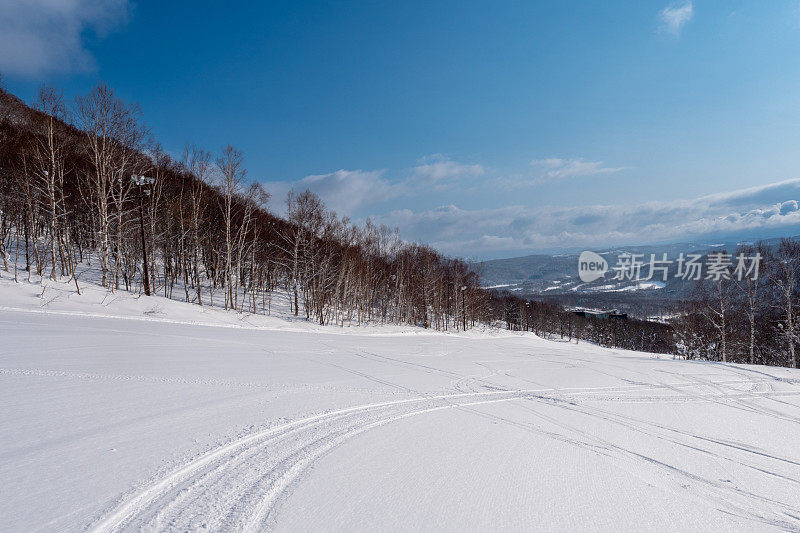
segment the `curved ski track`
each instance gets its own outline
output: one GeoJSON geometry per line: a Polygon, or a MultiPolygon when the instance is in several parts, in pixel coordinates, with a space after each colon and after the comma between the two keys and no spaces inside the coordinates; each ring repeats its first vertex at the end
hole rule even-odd
{"type": "MultiPolygon", "coordinates": [[[[203,454],[125,498],[119,505],[89,527],[94,531],[143,530],[219,530],[260,531],[274,527],[276,511],[295,483],[314,462],[344,442],[370,429],[403,419],[445,409],[460,408],[470,410],[474,406],[521,399],[557,401],[575,397],[595,400],[666,401],[731,401],[737,403],[743,400],[782,394],[770,391],[732,389],[701,393],[686,391],[702,384],[689,382],[683,384],[645,383],[613,387],[557,389],[495,390],[436,395],[355,406],[312,416],[276,426],[247,435],[203,454]]],[[[743,384],[756,385],[760,380],[747,379],[740,381],[726,381],[703,385],[716,387],[743,384]]],[[[473,386],[481,379],[472,377],[456,381],[456,387],[473,386]]],[[[800,395],[794,390],[783,394],[800,395]]]]}

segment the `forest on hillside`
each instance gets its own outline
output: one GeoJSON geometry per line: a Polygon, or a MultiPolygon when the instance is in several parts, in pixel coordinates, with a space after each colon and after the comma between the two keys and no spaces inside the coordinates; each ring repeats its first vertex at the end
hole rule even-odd
{"type": "Polygon", "coordinates": [[[108,291],[132,291],[249,313],[269,313],[271,294],[282,290],[291,301],[291,312],[322,324],[344,325],[375,323],[409,324],[441,330],[463,330],[488,323],[568,340],[585,340],[603,345],[705,359],[795,366],[797,278],[800,254],[794,241],[786,240],[775,251],[764,249],[763,280],[745,287],[727,278],[716,284],[701,283],[696,295],[670,323],[636,320],[601,320],[579,315],[559,305],[483,288],[473,265],[463,259],[447,257],[426,245],[403,241],[396,230],[366,222],[360,226],[326,208],[321,198],[309,191],[291,191],[286,199],[271,199],[260,184],[248,180],[242,152],[229,145],[214,153],[198,146],[187,146],[179,159],[170,156],[147,132],[139,106],[121,100],[108,85],[101,84],[69,103],[55,88],[42,87],[31,106],[0,88],[0,270],[16,280],[32,276],[70,281],[80,293],[81,280],[77,265],[96,260],[102,284],[108,291]],[[285,202],[285,218],[270,212],[275,202],[285,202]]]}
{"type": "Polygon", "coordinates": [[[138,106],[121,101],[110,87],[101,84],[68,106],[53,88],[42,88],[32,108],[6,92],[0,93],[0,187],[2,191],[0,247],[4,270],[9,271],[9,256],[22,254],[25,271],[51,278],[72,277],[80,290],[75,265],[96,253],[102,275],[102,285],[111,291],[124,290],[178,297],[200,305],[218,305],[243,312],[266,312],[268,294],[281,289],[291,294],[292,311],[323,324],[381,322],[417,324],[439,329],[468,327],[491,318],[485,292],[479,288],[477,276],[463,260],[446,258],[429,247],[402,242],[394,231],[369,223],[359,226],[325,208],[319,197],[307,191],[288,194],[285,219],[268,211],[269,196],[259,184],[248,182],[241,151],[228,145],[215,154],[189,145],[178,162],[147,134],[138,106]]]}

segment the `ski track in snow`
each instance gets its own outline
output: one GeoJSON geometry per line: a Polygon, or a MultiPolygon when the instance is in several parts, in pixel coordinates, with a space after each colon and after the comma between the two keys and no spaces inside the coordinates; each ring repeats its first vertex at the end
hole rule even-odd
{"type": "MultiPolygon", "coordinates": [[[[43,526],[27,515],[16,523],[47,530],[49,524],[94,531],[175,531],[202,530],[264,531],[281,527],[281,517],[289,515],[300,488],[315,486],[314,469],[324,467],[326,455],[349,466],[354,456],[346,451],[386,429],[393,431],[437,417],[473,417],[509,431],[526,432],[534,443],[549,441],[563,447],[554,457],[588,455],[642,483],[663,490],[674,503],[688,500],[734,520],[739,529],[800,530],[800,506],[791,494],[800,494],[800,456],[779,439],[798,435],[800,420],[800,374],[792,371],[718,363],[661,360],[654,356],[517,337],[504,337],[494,346],[481,337],[448,339],[432,334],[412,342],[400,334],[332,335],[295,324],[281,332],[223,324],[221,328],[198,327],[194,321],[138,318],[127,323],[99,314],[1,309],[0,333],[20,331],[15,353],[0,348],[0,378],[16,385],[23,395],[15,412],[24,414],[35,393],[26,398],[24,386],[37,393],[57,391],[62,399],[101,390],[117,403],[109,418],[94,421],[98,400],[75,404],[90,424],[57,429],[51,435],[21,416],[5,427],[25,427],[20,442],[9,440],[0,449],[0,461],[40,461],[39,474],[71,458],[66,455],[47,456],[52,450],[72,452],[71,445],[106,468],[93,447],[97,436],[113,430],[112,445],[141,442],[118,430],[128,424],[134,432],[147,417],[160,416],[177,423],[189,411],[223,417],[231,411],[209,409],[225,401],[251,409],[229,426],[212,419],[203,445],[176,448],[174,452],[195,454],[190,459],[169,459],[171,440],[156,449],[163,454],[110,491],[96,496],[95,506],[76,497],[83,507],[62,505],[43,526]],[[739,417],[776,432],[772,442],[737,428],[717,427],[715,432],[694,421],[721,413],[735,426],[739,417]],[[145,413],[123,411],[139,391],[154,392],[157,409],[144,402],[145,413]],[[697,419],[684,423],[656,413],[697,407],[697,419]],[[232,372],[218,365],[219,355],[240,355],[230,361],[232,372]],[[42,334],[48,348],[30,347],[30,337],[42,334]],[[161,369],[161,355],[180,355],[161,369]],[[127,392],[117,397],[107,391],[120,387],[127,392]],[[135,338],[139,352],[127,348],[135,338]],[[285,421],[289,408],[296,419],[285,421]],[[145,349],[151,358],[137,359],[145,349]],[[200,370],[182,367],[196,363],[200,370]]],[[[11,482],[42,496],[51,488],[15,479],[11,482]]],[[[142,458],[128,450],[128,460],[142,458]]],[[[22,498],[36,513],[42,510],[22,498]]],[[[422,457],[433,464],[437,457],[422,457]]]]}
{"type": "Polygon", "coordinates": [[[264,520],[270,518],[270,511],[292,482],[315,460],[348,439],[372,428],[405,418],[439,410],[518,399],[526,395],[524,391],[493,392],[443,395],[351,407],[295,421],[242,438],[198,458],[126,500],[124,504],[92,528],[97,531],[115,530],[124,526],[159,529],[165,527],[179,529],[235,527],[258,531],[264,520]],[[208,516],[223,518],[226,523],[208,523],[208,516]]]}
{"type": "MultiPolygon", "coordinates": [[[[130,495],[110,513],[92,526],[92,531],[143,530],[193,530],[197,529],[259,531],[274,527],[276,512],[292,487],[317,460],[347,441],[368,430],[407,418],[449,409],[460,409],[509,424],[521,425],[509,419],[477,410],[480,406],[509,401],[539,401],[599,418],[672,443],[694,453],[706,454],[788,480],[800,487],[800,479],[786,477],[742,462],[741,456],[751,454],[800,467],[800,463],[766,454],[731,443],[717,441],[575,402],[577,398],[593,401],[670,402],[674,401],[733,402],[747,407],[746,399],[800,395],[800,391],[753,390],[769,383],[768,379],[744,379],[713,382],[699,381],[681,383],[566,389],[496,390],[438,395],[357,406],[312,416],[248,435],[192,460],[165,477],[157,479],[140,491],[130,495]],[[680,393],[669,396],[654,394],[664,390],[680,393]],[[698,386],[715,392],[696,392],[698,386]]],[[[693,481],[705,489],[689,495],[700,500],[711,497],[721,509],[740,518],[790,530],[800,529],[800,514],[785,504],[718,481],[703,478],[632,450],[621,447],[556,419],[528,409],[534,416],[559,425],[564,433],[548,434],[532,424],[521,424],[524,429],[541,433],[570,445],[581,447],[610,458],[622,467],[627,463],[645,463],[660,470],[669,477],[693,481]]],[[[472,386],[488,376],[463,378],[455,387],[472,386]]]]}

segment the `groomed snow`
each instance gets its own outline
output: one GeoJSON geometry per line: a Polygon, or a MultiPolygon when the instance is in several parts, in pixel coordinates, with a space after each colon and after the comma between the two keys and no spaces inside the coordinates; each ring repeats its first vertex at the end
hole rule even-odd
{"type": "Polygon", "coordinates": [[[60,285],[18,284],[0,279],[0,531],[160,530],[390,530],[726,530],[800,530],[800,372],[789,369],[682,361],[666,356],[611,350],[495,331],[439,334],[406,327],[323,328],[285,317],[245,317],[154,297],[108,296],[90,285],[82,298],[60,285]]]}

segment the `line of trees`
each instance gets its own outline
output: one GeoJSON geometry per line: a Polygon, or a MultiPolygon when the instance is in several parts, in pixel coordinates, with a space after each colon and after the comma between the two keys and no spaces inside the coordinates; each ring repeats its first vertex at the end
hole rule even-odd
{"type": "Polygon", "coordinates": [[[759,254],[761,258],[757,277],[749,276],[738,277],[728,276],[715,280],[699,280],[692,299],[685,304],[684,312],[672,321],[676,337],[675,353],[690,359],[702,359],[729,362],[797,367],[798,319],[800,289],[800,242],[785,237],[775,247],[760,243],[739,247],[733,255],[743,254],[751,257],[759,254]]]}
{"type": "Polygon", "coordinates": [[[227,145],[215,156],[201,148],[189,145],[178,162],[164,152],[144,128],[139,107],[122,101],[109,86],[101,84],[68,106],[55,89],[43,87],[33,108],[0,89],[0,253],[3,269],[17,279],[34,274],[53,279],[68,278],[80,292],[80,264],[98,261],[99,282],[110,291],[138,291],[251,313],[269,313],[273,292],[286,291],[292,312],[324,325],[377,322],[415,324],[438,329],[464,329],[492,321],[490,295],[479,287],[479,278],[466,261],[445,257],[427,246],[403,242],[395,232],[368,222],[360,227],[328,210],[317,196],[308,191],[288,194],[286,219],[275,216],[266,209],[269,196],[258,183],[248,184],[241,151],[227,145]]]}
{"type": "Polygon", "coordinates": [[[491,299],[493,308],[492,314],[502,320],[508,330],[530,331],[542,337],[561,339],[570,342],[588,342],[602,346],[655,353],[676,354],[675,337],[672,325],[660,322],[630,318],[625,319],[601,318],[578,313],[556,303],[527,299],[506,292],[500,293],[493,291],[491,299]]]}

